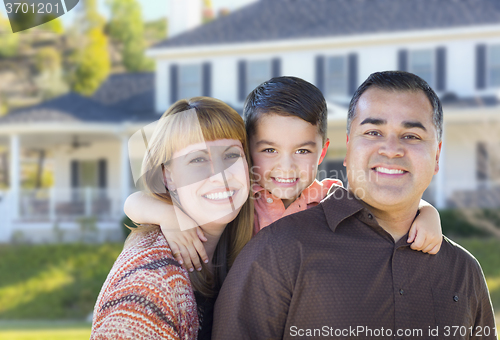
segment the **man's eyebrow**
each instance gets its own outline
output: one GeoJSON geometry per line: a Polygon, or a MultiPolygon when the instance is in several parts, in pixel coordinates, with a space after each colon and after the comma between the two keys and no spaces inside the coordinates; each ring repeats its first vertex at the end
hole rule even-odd
{"type": "Polygon", "coordinates": [[[413,128],[419,128],[425,131],[427,131],[423,124],[417,121],[404,121],[402,124],[404,128],[410,129],[413,128]]]}
{"type": "Polygon", "coordinates": [[[360,125],[368,124],[379,125],[383,125],[387,123],[387,121],[383,119],[375,118],[367,118],[361,122],[360,125]]]}

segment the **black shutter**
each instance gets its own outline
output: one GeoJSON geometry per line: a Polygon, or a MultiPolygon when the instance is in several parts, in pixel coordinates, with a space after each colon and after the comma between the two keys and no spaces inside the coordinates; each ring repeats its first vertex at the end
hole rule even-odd
{"type": "Polygon", "coordinates": [[[485,89],[486,87],[486,45],[482,44],[476,46],[476,89],[485,89]]]}
{"type": "Polygon", "coordinates": [[[71,187],[74,188],[78,188],[79,186],[79,164],[77,160],[72,160],[71,163],[71,167],[70,171],[71,175],[71,187]]]}
{"type": "Polygon", "coordinates": [[[203,83],[202,94],[204,96],[211,97],[211,84],[212,80],[211,63],[207,62],[205,63],[204,63],[202,67],[203,71],[202,78],[202,85],[203,83]]]}
{"type": "Polygon", "coordinates": [[[353,53],[348,55],[348,95],[353,95],[357,88],[358,78],[358,58],[357,54],[353,53]]]}
{"type": "Polygon", "coordinates": [[[100,159],[98,162],[98,187],[102,189],[107,187],[107,163],[106,159],[100,159]]]}
{"type": "Polygon", "coordinates": [[[325,57],[323,56],[316,56],[315,63],[316,77],[315,81],[317,86],[320,91],[324,92],[325,90],[325,57]]]}
{"type": "Polygon", "coordinates": [[[444,47],[439,47],[436,51],[436,90],[439,91],[445,91],[446,89],[446,74],[447,76],[446,67],[446,48],[444,47]]]}
{"type": "Polygon", "coordinates": [[[242,60],[238,62],[238,97],[239,101],[243,101],[245,100],[247,95],[246,82],[246,61],[242,60]]]}
{"type": "Polygon", "coordinates": [[[177,101],[178,99],[178,65],[173,63],[170,67],[170,102],[173,103],[177,101]]]}
{"type": "Polygon", "coordinates": [[[403,71],[408,71],[408,51],[406,50],[399,50],[398,53],[398,70],[403,71]]]}
{"type": "Polygon", "coordinates": [[[281,76],[281,59],[279,58],[274,58],[272,61],[272,77],[277,77],[281,76]]]}

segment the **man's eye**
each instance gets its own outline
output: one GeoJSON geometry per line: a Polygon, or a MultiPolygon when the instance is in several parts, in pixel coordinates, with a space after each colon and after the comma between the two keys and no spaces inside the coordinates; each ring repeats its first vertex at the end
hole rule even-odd
{"type": "Polygon", "coordinates": [[[365,133],[366,135],[375,136],[381,136],[381,134],[377,131],[369,131],[365,133]]]}
{"type": "Polygon", "coordinates": [[[406,135],[402,138],[409,140],[419,140],[420,138],[418,136],[414,135],[406,135]]]}
{"type": "Polygon", "coordinates": [[[310,153],[310,151],[306,149],[300,149],[295,152],[298,154],[305,154],[310,153]]]}
{"type": "Polygon", "coordinates": [[[270,153],[274,153],[277,151],[273,148],[268,148],[266,149],[265,149],[261,152],[270,153]]]}

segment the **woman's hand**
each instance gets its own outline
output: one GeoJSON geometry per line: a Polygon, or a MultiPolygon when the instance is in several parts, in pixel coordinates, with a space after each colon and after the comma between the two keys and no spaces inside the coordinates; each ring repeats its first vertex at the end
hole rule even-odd
{"type": "Polygon", "coordinates": [[[172,223],[168,223],[168,227],[160,224],[162,232],[167,241],[175,259],[189,271],[192,272],[195,267],[198,271],[202,269],[200,259],[207,264],[209,260],[202,242],[208,241],[207,240],[202,230],[197,226],[197,227],[181,231],[179,230],[175,230],[171,226],[172,223]]]}

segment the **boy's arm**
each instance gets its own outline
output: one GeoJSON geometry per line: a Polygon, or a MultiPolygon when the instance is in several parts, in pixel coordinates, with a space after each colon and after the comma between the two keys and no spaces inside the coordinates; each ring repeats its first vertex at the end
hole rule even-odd
{"type": "Polygon", "coordinates": [[[197,270],[201,270],[200,257],[206,264],[208,261],[208,257],[201,241],[207,241],[202,231],[191,218],[184,214],[181,210],[174,206],[158,200],[139,191],[132,194],[126,199],[124,206],[124,213],[133,221],[140,224],[154,224],[159,225],[171,249],[175,259],[181,264],[184,264],[187,270],[193,271],[193,265],[197,270]]]}
{"type": "Polygon", "coordinates": [[[442,241],[442,234],[440,218],[438,211],[434,207],[422,199],[419,206],[419,214],[414,221],[409,232],[408,243],[412,243],[411,248],[426,253],[433,254],[437,254],[440,249],[442,241]]]}

